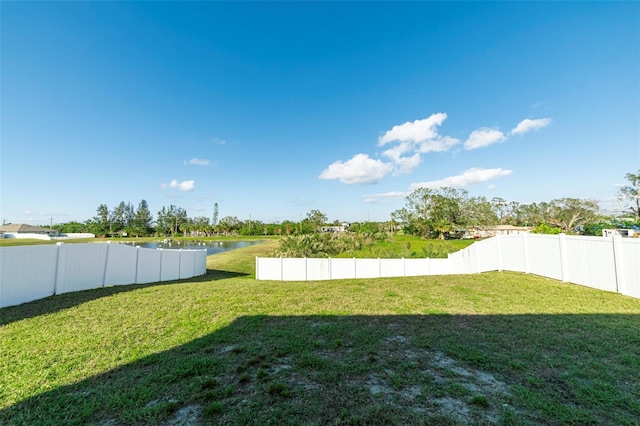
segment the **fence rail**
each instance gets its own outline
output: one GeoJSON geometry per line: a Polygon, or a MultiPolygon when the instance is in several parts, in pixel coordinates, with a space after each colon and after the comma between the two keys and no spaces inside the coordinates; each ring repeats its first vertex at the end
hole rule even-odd
{"type": "Polygon", "coordinates": [[[499,236],[478,242],[443,259],[364,259],[304,258],[256,258],[256,279],[261,280],[278,280],[293,281],[414,276],[464,274],[507,270],[534,274],[603,290],[617,292],[640,299],[640,239],[616,237],[593,237],[558,235],[521,234],[512,236],[499,236]]]}
{"type": "Polygon", "coordinates": [[[53,295],[114,285],[138,284],[182,279],[206,274],[206,250],[157,250],[110,243],[102,244],[91,243],[81,244],[68,244],[58,243],[54,245],[0,247],[0,308],[24,303],[53,295]]]}

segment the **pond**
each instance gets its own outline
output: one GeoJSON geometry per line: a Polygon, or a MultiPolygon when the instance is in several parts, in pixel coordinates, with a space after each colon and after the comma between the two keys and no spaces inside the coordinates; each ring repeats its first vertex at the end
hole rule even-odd
{"type": "Polygon", "coordinates": [[[144,248],[161,249],[207,249],[207,256],[227,251],[262,243],[264,241],[183,241],[172,241],[170,242],[159,242],[137,243],[133,245],[139,246],[144,248]]]}

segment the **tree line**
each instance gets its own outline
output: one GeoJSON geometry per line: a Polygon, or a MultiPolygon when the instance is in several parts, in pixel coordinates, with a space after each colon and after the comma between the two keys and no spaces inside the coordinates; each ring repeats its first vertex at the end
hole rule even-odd
{"type": "MultiPolygon", "coordinates": [[[[498,198],[472,197],[465,189],[447,188],[434,189],[418,188],[406,197],[404,207],[393,212],[389,221],[351,223],[349,230],[358,233],[394,232],[402,228],[405,233],[431,238],[445,238],[454,236],[462,230],[502,225],[535,227],[533,232],[552,233],[580,233],[590,235],[601,235],[602,228],[640,226],[640,169],[637,174],[627,173],[625,177],[629,183],[618,190],[618,201],[625,204],[622,214],[634,219],[626,222],[618,218],[605,217],[599,213],[598,202],[588,199],[564,198],[538,203],[524,204],[498,198]]],[[[84,222],[71,222],[54,225],[62,233],[89,232],[99,236],[153,236],[273,235],[277,236],[314,234],[325,225],[341,225],[337,219],[329,224],[327,215],[318,210],[312,210],[298,222],[288,220],[278,223],[264,223],[258,220],[241,220],[234,216],[226,216],[218,220],[218,204],[214,205],[212,219],[205,216],[189,217],[185,209],[174,205],[164,206],[153,216],[147,202],[143,199],[136,206],[123,201],[111,209],[105,204],[100,204],[96,210],[96,216],[84,222]]]]}
{"type": "Polygon", "coordinates": [[[637,174],[627,173],[625,177],[630,184],[619,187],[617,200],[625,206],[621,213],[632,220],[625,221],[620,218],[608,218],[600,214],[597,201],[589,199],[567,198],[556,199],[546,202],[523,204],[496,197],[489,200],[484,197],[471,197],[466,189],[442,188],[438,189],[418,188],[406,197],[406,203],[404,207],[391,213],[392,219],[402,226],[406,233],[433,238],[444,238],[470,228],[483,228],[496,225],[506,225],[534,227],[533,232],[546,233],[579,233],[591,235],[601,235],[602,228],[640,226],[640,170],[637,174]]]}

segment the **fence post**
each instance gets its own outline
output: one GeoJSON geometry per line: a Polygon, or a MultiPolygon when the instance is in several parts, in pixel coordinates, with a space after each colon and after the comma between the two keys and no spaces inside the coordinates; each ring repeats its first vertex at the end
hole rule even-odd
{"type": "Polygon", "coordinates": [[[403,263],[403,276],[406,277],[406,261],[404,257],[402,257],[403,263]]]}
{"type": "Polygon", "coordinates": [[[281,281],[284,281],[283,276],[283,259],[284,258],[280,257],[280,263],[281,281]]]}
{"type": "Polygon", "coordinates": [[[256,280],[258,280],[260,279],[259,268],[259,258],[257,255],[255,261],[256,276],[256,280]]]}
{"type": "Polygon", "coordinates": [[[159,274],[159,281],[162,281],[162,269],[163,253],[162,248],[157,249],[160,250],[160,257],[159,274]]]}
{"type": "Polygon", "coordinates": [[[136,255],[135,270],[135,274],[134,283],[137,284],[138,282],[138,277],[139,259],[139,251],[140,247],[138,246],[136,246],[136,255]]]}
{"type": "Polygon", "coordinates": [[[378,278],[381,278],[382,277],[381,266],[381,260],[382,259],[378,258],[378,278]]]}
{"type": "Polygon", "coordinates": [[[107,270],[108,266],[109,253],[111,245],[111,241],[107,241],[107,247],[105,257],[103,273],[102,287],[105,287],[107,270]]]}
{"type": "Polygon", "coordinates": [[[626,286],[624,274],[623,261],[622,236],[620,235],[613,235],[612,240],[614,260],[615,275],[616,287],[616,292],[620,293],[620,289],[621,287],[626,290],[626,286]]]}
{"type": "Polygon", "coordinates": [[[330,256],[328,259],[329,264],[328,262],[329,276],[329,280],[332,280],[332,259],[330,256]]]}
{"type": "Polygon", "coordinates": [[[353,259],[354,263],[354,278],[357,278],[357,264],[355,256],[353,259]]]}
{"type": "Polygon", "coordinates": [[[182,278],[181,277],[181,261],[183,248],[179,250],[178,273],[178,279],[182,278]]]}
{"type": "Polygon", "coordinates": [[[561,277],[563,282],[567,282],[570,281],[569,274],[567,253],[566,244],[566,234],[562,232],[559,236],[560,255],[561,277]]]}
{"type": "Polygon", "coordinates": [[[305,259],[305,281],[308,281],[308,260],[305,256],[304,261],[305,259]]]}
{"type": "Polygon", "coordinates": [[[58,275],[60,258],[60,254],[61,246],[65,243],[61,242],[57,242],[56,245],[57,246],[56,251],[56,263],[54,280],[54,284],[53,295],[57,294],[58,275]]]}

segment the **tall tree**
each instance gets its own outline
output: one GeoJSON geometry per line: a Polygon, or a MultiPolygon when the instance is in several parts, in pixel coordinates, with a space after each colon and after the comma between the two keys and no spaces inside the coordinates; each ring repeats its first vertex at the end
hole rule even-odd
{"type": "Polygon", "coordinates": [[[162,208],[157,214],[156,225],[156,231],[165,235],[171,234],[173,238],[180,228],[186,235],[187,221],[188,223],[187,213],[185,209],[178,207],[174,205],[170,205],[167,209],[164,205],[162,208]]]}
{"type": "Polygon", "coordinates": [[[97,215],[94,220],[93,232],[100,235],[106,235],[109,231],[109,221],[110,213],[107,204],[100,204],[96,211],[97,215]]]}
{"type": "Polygon", "coordinates": [[[228,234],[236,232],[240,230],[242,224],[238,218],[230,216],[227,216],[220,219],[218,226],[221,232],[228,234]]]}
{"type": "Polygon", "coordinates": [[[124,221],[125,225],[123,230],[129,235],[134,233],[135,223],[135,213],[133,204],[129,202],[125,205],[124,212],[124,221]]]}
{"type": "Polygon", "coordinates": [[[504,223],[501,219],[506,217],[506,210],[500,210],[501,216],[499,217],[494,208],[493,202],[495,198],[490,202],[484,197],[471,197],[463,202],[463,221],[466,226],[482,227],[504,223]]]}
{"type": "Polygon", "coordinates": [[[493,197],[490,202],[493,210],[497,216],[500,224],[504,224],[508,218],[509,206],[508,202],[502,198],[498,197],[493,197]]]}
{"type": "Polygon", "coordinates": [[[121,201],[118,206],[113,209],[110,214],[110,232],[112,233],[120,231],[125,227],[125,210],[126,206],[124,202],[125,201],[121,201]]]}
{"type": "Polygon", "coordinates": [[[328,220],[327,215],[316,209],[314,209],[307,213],[305,220],[312,225],[313,229],[317,232],[328,220]]]}
{"type": "Polygon", "coordinates": [[[638,220],[640,220],[640,169],[636,174],[628,173],[624,176],[629,182],[631,184],[619,188],[618,193],[620,200],[626,202],[625,212],[633,215],[638,220]]]}
{"type": "Polygon", "coordinates": [[[135,212],[134,219],[134,224],[133,229],[134,233],[138,236],[144,236],[149,235],[152,231],[153,217],[149,209],[148,204],[146,200],[142,199],[137,208],[135,212]]]}
{"type": "Polygon", "coordinates": [[[549,216],[546,222],[559,228],[564,232],[572,232],[578,227],[596,219],[598,214],[599,208],[596,200],[587,200],[572,198],[563,198],[561,199],[555,199],[550,202],[549,216]]]}
{"type": "Polygon", "coordinates": [[[467,191],[462,189],[448,188],[433,189],[429,188],[418,188],[406,197],[406,203],[405,207],[392,213],[392,219],[402,223],[407,232],[423,236],[444,238],[446,234],[466,225],[469,220],[465,217],[465,212],[469,213],[473,204],[472,200],[469,200],[467,191]]]}

